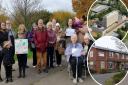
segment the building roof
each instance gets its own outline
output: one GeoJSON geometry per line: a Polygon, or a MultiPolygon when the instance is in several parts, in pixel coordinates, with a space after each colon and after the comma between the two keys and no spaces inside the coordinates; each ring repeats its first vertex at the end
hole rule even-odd
{"type": "Polygon", "coordinates": [[[103,37],[102,37],[95,41],[94,45],[92,46],[94,47],[106,50],[114,51],[115,52],[128,53],[128,50],[126,46],[122,41],[115,37],[111,36],[105,36],[103,37]]]}
{"type": "Polygon", "coordinates": [[[128,52],[118,51],[119,50],[110,49],[98,46],[92,46],[95,48],[108,51],[113,52],[119,53],[128,54],[128,52]]]}
{"type": "Polygon", "coordinates": [[[103,11],[108,9],[110,7],[106,5],[100,5],[93,7],[91,10],[94,12],[99,13],[103,11]]]}

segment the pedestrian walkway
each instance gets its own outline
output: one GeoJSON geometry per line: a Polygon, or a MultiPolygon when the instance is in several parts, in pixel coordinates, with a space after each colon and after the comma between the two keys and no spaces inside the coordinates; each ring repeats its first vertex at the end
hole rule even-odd
{"type": "MultiPolygon", "coordinates": [[[[57,67],[53,69],[50,69],[48,74],[43,72],[40,74],[38,74],[36,69],[32,67],[32,60],[29,60],[28,63],[28,65],[31,67],[26,70],[27,73],[25,74],[27,74],[25,79],[21,78],[21,79],[16,78],[18,77],[18,72],[17,61],[16,64],[15,63],[14,67],[16,70],[17,71],[13,71],[13,76],[14,82],[6,84],[5,81],[1,82],[0,81],[0,85],[73,85],[72,81],[68,74],[66,67],[67,66],[57,67]]],[[[83,83],[78,83],[78,85],[99,85],[97,84],[89,77],[87,77],[84,81],[83,83]]],[[[128,76],[120,85],[127,85],[128,83],[127,78],[128,80],[128,76]]],[[[2,78],[5,78],[4,73],[4,69],[2,65],[2,78]]]]}

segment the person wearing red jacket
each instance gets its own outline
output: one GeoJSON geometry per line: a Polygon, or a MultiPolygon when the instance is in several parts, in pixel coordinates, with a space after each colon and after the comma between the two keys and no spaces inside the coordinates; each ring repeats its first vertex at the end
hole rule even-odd
{"type": "Polygon", "coordinates": [[[44,26],[43,21],[44,20],[40,19],[38,21],[38,28],[35,33],[34,38],[34,40],[37,52],[37,63],[38,73],[41,73],[42,68],[43,70],[43,71],[47,73],[48,72],[46,68],[47,64],[47,54],[46,50],[48,41],[48,36],[46,28],[44,26]]]}

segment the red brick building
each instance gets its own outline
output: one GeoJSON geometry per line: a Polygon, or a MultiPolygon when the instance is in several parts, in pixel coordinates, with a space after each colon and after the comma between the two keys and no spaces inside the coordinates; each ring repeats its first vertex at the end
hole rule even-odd
{"type": "Polygon", "coordinates": [[[109,49],[101,47],[93,46],[90,51],[88,56],[89,66],[90,70],[97,71],[95,72],[100,73],[102,69],[103,70],[104,70],[108,72],[120,70],[127,69],[128,67],[128,54],[127,52],[119,51],[111,49],[109,49]]]}

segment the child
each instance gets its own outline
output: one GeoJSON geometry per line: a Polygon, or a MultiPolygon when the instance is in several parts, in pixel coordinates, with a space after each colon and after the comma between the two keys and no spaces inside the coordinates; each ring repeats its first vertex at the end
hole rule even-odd
{"type": "MultiPolygon", "coordinates": [[[[21,77],[25,78],[26,75],[25,74],[26,62],[27,58],[27,54],[18,54],[17,56],[18,60],[19,70],[19,74],[18,78],[22,78],[21,77]]],[[[19,39],[25,39],[26,37],[26,28],[24,24],[20,24],[18,30],[18,34],[17,35],[19,39]]]]}
{"type": "Polygon", "coordinates": [[[9,52],[11,45],[10,41],[4,41],[3,45],[4,43],[3,50],[3,57],[4,55],[3,60],[3,64],[5,68],[6,78],[6,83],[11,82],[13,82],[12,77],[12,65],[13,63],[12,62],[13,60],[11,56],[10,55],[10,50],[9,52]]]}

